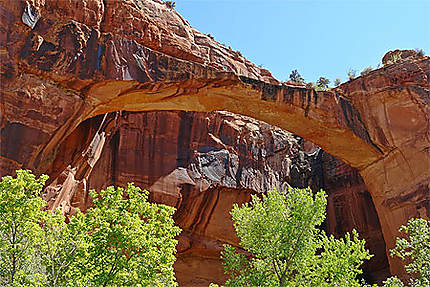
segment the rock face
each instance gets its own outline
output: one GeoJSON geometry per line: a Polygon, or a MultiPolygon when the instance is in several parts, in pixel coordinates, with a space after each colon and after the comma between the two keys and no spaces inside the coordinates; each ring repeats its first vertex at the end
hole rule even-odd
{"type": "Polygon", "coordinates": [[[378,216],[371,197],[357,169],[352,168],[340,160],[321,150],[312,160],[312,186],[314,190],[324,189],[328,193],[327,216],[325,227],[326,232],[335,236],[340,237],[355,228],[366,240],[367,247],[374,256],[371,260],[366,262],[363,267],[365,271],[365,277],[368,282],[381,282],[389,276],[388,260],[385,251],[385,244],[378,216]]]}
{"type": "MultiPolygon", "coordinates": [[[[429,97],[430,58],[413,55],[344,84],[332,91],[318,93],[308,88],[279,83],[267,70],[258,68],[240,55],[194,29],[178,14],[160,1],[132,0],[122,2],[95,0],[73,1],[0,1],[0,14],[1,134],[0,173],[7,174],[18,168],[27,168],[51,174],[52,183],[45,193],[51,207],[61,206],[67,212],[72,212],[74,206],[86,207],[85,191],[89,185],[97,186],[96,167],[106,154],[107,146],[115,140],[123,118],[120,111],[178,110],[206,112],[224,110],[252,117],[293,132],[320,146],[326,151],[358,169],[375,205],[387,250],[393,247],[398,227],[414,216],[430,218],[430,118],[429,97]]],[[[189,162],[180,155],[181,163],[153,183],[154,199],[181,206],[187,199],[173,185],[189,185],[203,188],[209,180],[218,179],[228,191],[242,181],[250,180],[253,176],[234,178],[241,166],[218,145],[213,151],[197,151],[206,154],[199,161],[189,162]],[[197,179],[200,172],[209,168],[207,178],[197,179]],[[228,169],[210,168],[227,161],[228,169]],[[218,178],[226,170],[230,176],[218,178]],[[185,170],[196,170],[191,177],[185,170]]],[[[130,161],[133,167],[144,168],[144,164],[125,151],[126,155],[114,155],[121,161],[110,166],[124,165],[125,172],[130,161]]],[[[403,271],[400,263],[389,257],[390,271],[400,275],[403,271]]],[[[118,173],[112,169],[105,176],[108,180],[113,175],[125,180],[136,174],[118,173]]],[[[266,187],[263,179],[249,182],[252,188],[266,187]]],[[[210,207],[212,202],[205,196],[195,199],[210,207]]],[[[139,180],[149,180],[150,174],[157,174],[152,169],[139,180]]],[[[182,248],[187,249],[191,242],[183,240],[182,248]]],[[[178,220],[188,221],[178,210],[178,220]]],[[[197,223],[189,222],[190,230],[197,223]]],[[[199,243],[201,248],[210,243],[199,243]]]]}
{"type": "MultiPolygon", "coordinates": [[[[88,187],[99,189],[111,184],[122,185],[130,181],[150,190],[151,200],[171,205],[176,207],[175,222],[184,230],[179,239],[178,258],[175,266],[177,278],[180,286],[208,286],[210,282],[222,283],[225,277],[219,257],[224,243],[238,244],[229,214],[233,204],[249,201],[251,192],[261,192],[274,188],[285,190],[291,183],[309,186],[311,162],[301,148],[302,139],[289,133],[252,119],[223,112],[212,113],[173,112],[123,113],[116,133],[105,147],[88,180],[88,187]]],[[[71,202],[82,202],[83,194],[78,194],[71,202]]]]}
{"type": "Polygon", "coordinates": [[[413,58],[419,56],[417,51],[413,50],[401,50],[397,49],[397,50],[387,52],[382,59],[382,64],[385,65],[392,64],[403,60],[409,58],[413,58]]]}
{"type": "Polygon", "coordinates": [[[53,165],[51,183],[46,190],[46,199],[53,208],[61,205],[65,212],[72,212],[77,207],[84,211],[91,203],[88,198],[88,189],[101,189],[111,185],[123,186],[130,181],[150,190],[151,200],[177,207],[175,221],[184,231],[179,238],[178,257],[175,267],[180,286],[208,286],[210,282],[222,283],[224,277],[219,255],[223,243],[238,244],[229,214],[233,204],[247,202],[252,194],[272,189],[285,190],[288,186],[322,188],[329,192],[328,218],[325,227],[328,232],[340,236],[356,227],[367,241],[368,247],[375,256],[365,268],[366,274],[371,281],[379,281],[387,277],[388,264],[385,254],[385,246],[378,218],[371,199],[358,172],[339,160],[329,155],[314,145],[288,132],[250,118],[224,112],[200,113],[172,111],[168,112],[124,112],[116,119],[101,116],[84,121],[64,142],[60,147],[53,165]],[[104,142],[96,164],[91,167],[82,159],[88,157],[88,146],[100,147],[97,134],[111,133],[104,142]],[[80,170],[89,170],[84,180],[78,181],[80,170]],[[64,171],[56,176],[55,170],[64,171]],[[105,130],[111,125],[110,132],[105,130]]]}

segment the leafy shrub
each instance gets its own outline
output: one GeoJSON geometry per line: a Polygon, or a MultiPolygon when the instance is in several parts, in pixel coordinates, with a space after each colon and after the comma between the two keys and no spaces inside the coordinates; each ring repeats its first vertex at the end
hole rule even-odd
{"type": "Polygon", "coordinates": [[[341,239],[336,239],[332,236],[328,236],[317,227],[325,220],[326,194],[322,191],[314,195],[310,189],[290,189],[285,195],[274,190],[260,196],[254,195],[250,203],[246,203],[240,207],[235,204],[231,212],[236,232],[240,240],[240,245],[246,252],[240,252],[230,245],[226,245],[222,255],[225,270],[229,278],[226,282],[226,286],[317,286],[321,287],[338,286],[361,286],[355,275],[361,274],[360,266],[364,260],[371,257],[366,249],[364,240],[360,240],[355,230],[341,239]]]}
{"type": "Polygon", "coordinates": [[[367,67],[361,71],[361,76],[364,76],[368,74],[372,71],[373,71],[373,68],[370,66],[367,67]]]}
{"type": "Polygon", "coordinates": [[[353,69],[349,69],[347,73],[349,80],[353,80],[356,76],[357,71],[353,69]]]}
{"type": "MultiPolygon", "coordinates": [[[[391,250],[391,256],[396,256],[408,263],[405,267],[407,273],[414,276],[409,281],[409,286],[414,287],[419,287],[430,286],[430,222],[422,218],[413,218],[408,221],[407,226],[403,226],[398,230],[407,236],[403,238],[397,238],[395,248],[391,250]]],[[[396,277],[391,277],[384,282],[384,287],[404,286],[403,282],[396,277]]]]}
{"type": "Polygon", "coordinates": [[[415,50],[416,54],[418,57],[422,57],[425,56],[425,53],[423,49],[417,48],[415,50]]]}
{"type": "Polygon", "coordinates": [[[298,69],[296,69],[292,71],[289,76],[290,81],[297,83],[304,83],[304,80],[300,74],[297,70],[298,69]]]}
{"type": "Polygon", "coordinates": [[[384,64],[384,66],[387,65],[389,65],[401,62],[403,60],[402,56],[402,52],[400,51],[396,52],[398,53],[392,53],[388,59],[384,64]]]}
{"type": "Polygon", "coordinates": [[[176,5],[175,1],[165,1],[166,6],[171,9],[173,9],[177,6],[176,5]]]}

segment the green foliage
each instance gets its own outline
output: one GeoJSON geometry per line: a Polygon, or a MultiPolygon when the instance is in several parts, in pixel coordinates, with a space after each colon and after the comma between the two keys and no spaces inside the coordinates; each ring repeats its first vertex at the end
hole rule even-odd
{"type": "Polygon", "coordinates": [[[369,74],[372,70],[373,72],[373,68],[370,66],[369,66],[364,69],[363,70],[361,73],[361,77],[362,76],[369,74]]]}
{"type": "Polygon", "coordinates": [[[347,73],[349,80],[353,80],[356,76],[357,71],[353,69],[349,69],[347,73]]]}
{"type": "Polygon", "coordinates": [[[294,70],[290,73],[289,77],[290,81],[297,83],[304,83],[304,80],[297,70],[298,69],[294,70]]]}
{"type": "Polygon", "coordinates": [[[389,278],[383,282],[383,287],[403,287],[405,286],[401,280],[399,278],[395,277],[391,277],[389,278]]]}
{"type": "MultiPolygon", "coordinates": [[[[403,226],[398,230],[405,233],[406,238],[397,238],[395,248],[391,250],[391,256],[396,256],[410,264],[405,265],[406,272],[414,277],[416,277],[409,280],[409,286],[413,287],[430,286],[430,222],[422,218],[411,218],[406,226],[403,226]]],[[[404,286],[398,278],[393,277],[384,282],[384,287],[393,286],[404,286]]]]}
{"type": "Polygon", "coordinates": [[[42,233],[42,239],[37,245],[37,258],[43,268],[43,274],[45,275],[44,286],[79,286],[71,283],[72,278],[81,276],[78,271],[79,259],[85,257],[85,251],[87,247],[87,242],[89,234],[86,231],[85,220],[85,216],[78,210],[75,216],[71,217],[68,224],[65,223],[66,218],[62,215],[59,209],[53,213],[49,212],[44,212],[44,217],[41,223],[42,233]]]}
{"type": "Polygon", "coordinates": [[[324,77],[321,77],[317,80],[315,89],[318,91],[324,91],[328,89],[328,85],[330,82],[330,80],[324,77]]]}
{"type": "Polygon", "coordinates": [[[244,251],[240,251],[231,246],[227,245],[222,253],[226,274],[230,276],[225,285],[230,287],[249,286],[359,286],[359,281],[354,277],[361,272],[359,268],[364,259],[371,258],[364,246],[364,240],[359,240],[356,231],[351,235],[347,234],[344,239],[335,239],[327,236],[318,227],[325,219],[326,195],[322,190],[314,195],[310,189],[290,189],[286,195],[272,191],[260,197],[254,195],[250,203],[246,203],[241,207],[235,204],[231,212],[236,232],[240,240],[240,244],[244,251]]]}
{"type": "Polygon", "coordinates": [[[48,176],[43,175],[37,178],[27,170],[18,170],[16,178],[9,176],[3,177],[0,183],[0,234],[1,238],[0,245],[0,286],[36,286],[39,276],[33,270],[32,257],[35,251],[35,247],[41,238],[41,230],[39,223],[44,213],[40,210],[46,203],[39,196],[46,180],[48,176]]]}
{"type": "Polygon", "coordinates": [[[310,286],[328,287],[335,286],[361,286],[358,280],[357,282],[356,276],[362,273],[361,267],[363,260],[367,260],[372,257],[365,248],[365,239],[360,240],[357,232],[353,229],[352,234],[347,233],[344,238],[336,239],[332,235],[328,236],[324,234],[321,236],[322,252],[312,261],[309,269],[310,274],[304,278],[307,278],[310,286]]]}
{"type": "Polygon", "coordinates": [[[90,191],[94,204],[94,208],[89,209],[85,219],[85,223],[91,236],[89,236],[89,245],[85,259],[82,265],[81,271],[90,286],[176,286],[173,267],[177,241],[173,238],[180,233],[180,229],[174,225],[173,217],[174,208],[163,205],[154,204],[147,201],[148,193],[130,183],[126,189],[109,187],[98,194],[94,191],[90,191]]]}
{"type": "Polygon", "coordinates": [[[124,286],[177,286],[174,276],[173,266],[177,241],[173,238],[181,232],[175,225],[172,216],[175,208],[147,202],[148,193],[130,183],[126,189],[109,187],[98,194],[94,191],[90,191],[94,204],[94,208],[90,208],[85,215],[79,211],[65,223],[66,218],[58,211],[44,211],[45,201],[41,199],[40,194],[47,176],[43,175],[38,179],[29,171],[18,170],[16,179],[9,176],[1,178],[0,187],[0,286],[26,287],[33,286],[67,287],[124,286]]]}
{"type": "Polygon", "coordinates": [[[339,86],[342,82],[343,81],[339,78],[336,78],[334,82],[334,85],[335,87],[339,86]]]}

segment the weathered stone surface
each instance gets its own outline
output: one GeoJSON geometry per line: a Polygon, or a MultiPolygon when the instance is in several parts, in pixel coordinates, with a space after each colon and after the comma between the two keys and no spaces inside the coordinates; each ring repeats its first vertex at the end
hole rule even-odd
{"type": "MultiPolygon", "coordinates": [[[[55,180],[56,188],[50,194],[56,203],[55,194],[61,190],[70,191],[63,201],[67,202],[81,191],[89,178],[89,173],[115,129],[115,112],[122,110],[134,111],[165,110],[209,111],[224,110],[250,116],[291,131],[315,143],[359,170],[372,197],[379,217],[387,249],[392,248],[398,227],[413,216],[429,217],[430,148],[429,139],[429,93],[430,57],[408,57],[398,63],[386,66],[342,85],[333,91],[317,93],[307,88],[278,83],[267,71],[257,67],[234,52],[195,30],[173,10],[168,8],[160,1],[145,0],[116,2],[97,0],[73,1],[1,1],[0,3],[0,27],[1,119],[1,174],[7,174],[19,167],[31,168],[41,172],[50,170],[60,172],[52,168],[65,141],[84,120],[109,113],[109,126],[104,125],[88,138],[91,148],[73,159],[70,172],[55,180]],[[30,4],[32,13],[40,16],[34,26],[22,22],[22,15],[30,4]]],[[[399,263],[389,257],[391,271],[395,273],[403,272],[399,263]]],[[[161,190],[165,181],[158,184],[161,190]]]]}
{"type": "MultiPolygon", "coordinates": [[[[341,86],[343,94],[359,112],[361,120],[366,127],[370,138],[384,153],[384,157],[361,169],[360,172],[372,197],[379,216],[386,243],[388,249],[394,247],[398,226],[406,223],[410,217],[420,217],[429,218],[430,210],[430,90],[429,82],[430,72],[430,62],[427,57],[421,57],[428,60],[408,60],[371,72],[367,77],[360,77],[351,82],[341,86]],[[416,61],[421,61],[422,65],[416,65],[416,61]],[[409,86],[412,82],[418,85],[409,86]]],[[[390,258],[391,272],[399,274],[404,271],[400,262],[390,258]]]]}
{"type": "MultiPolygon", "coordinates": [[[[58,151],[53,170],[64,171],[56,177],[46,190],[46,198],[53,207],[61,206],[66,213],[73,213],[74,208],[86,209],[91,203],[88,198],[88,190],[104,188],[109,185],[123,186],[130,181],[150,190],[151,200],[177,207],[175,220],[185,232],[179,237],[178,260],[175,266],[178,280],[181,286],[206,286],[211,282],[222,282],[224,277],[219,255],[223,243],[238,244],[229,214],[233,204],[249,201],[251,193],[266,191],[273,188],[284,190],[290,185],[302,187],[311,185],[316,189],[323,188],[329,192],[329,204],[326,230],[337,236],[356,228],[367,241],[370,249],[376,256],[365,269],[369,279],[379,281],[387,274],[388,263],[385,254],[385,246],[378,218],[371,199],[357,171],[325,153],[319,148],[302,139],[287,132],[250,118],[224,112],[212,113],[172,112],[123,113],[113,129],[114,133],[104,144],[97,163],[91,167],[85,180],[79,181],[78,171],[88,166],[80,154],[90,146],[94,146],[94,135],[105,129],[100,116],[84,122],[66,139],[58,151]]],[[[50,170],[54,178],[56,173],[50,170]]]]}
{"type": "Polygon", "coordinates": [[[371,197],[357,169],[352,168],[340,160],[330,155],[322,150],[320,150],[317,155],[313,157],[312,166],[312,187],[317,190],[321,188],[328,192],[327,218],[325,224],[325,230],[330,234],[340,237],[355,228],[362,237],[366,239],[366,246],[374,256],[372,259],[364,264],[365,276],[368,281],[373,282],[381,282],[387,278],[390,274],[385,249],[385,244],[378,216],[371,197]]]}
{"type": "Polygon", "coordinates": [[[177,207],[174,220],[184,231],[179,240],[178,260],[175,266],[180,286],[206,286],[211,282],[222,282],[224,277],[219,255],[223,243],[238,244],[229,214],[233,204],[249,201],[251,192],[262,192],[274,188],[285,190],[292,184],[302,186],[311,185],[311,159],[302,149],[303,139],[290,133],[253,119],[224,112],[210,113],[172,112],[123,113],[118,121],[111,121],[111,133],[106,130],[108,126],[101,116],[84,121],[61,145],[53,165],[51,183],[45,191],[45,197],[51,208],[61,207],[65,213],[73,214],[75,208],[85,209],[91,205],[87,190],[104,188],[109,185],[123,186],[130,181],[150,190],[151,200],[177,207]],[[87,156],[87,150],[100,150],[97,156],[87,156]],[[97,164],[89,165],[89,158],[97,158],[97,164]],[[95,140],[98,134],[106,136],[104,141],[95,140]]]}
{"type": "Polygon", "coordinates": [[[419,57],[418,52],[414,50],[405,50],[395,49],[397,50],[387,52],[383,57],[382,59],[382,63],[383,65],[392,64],[396,62],[401,61],[410,57],[419,57]]]}

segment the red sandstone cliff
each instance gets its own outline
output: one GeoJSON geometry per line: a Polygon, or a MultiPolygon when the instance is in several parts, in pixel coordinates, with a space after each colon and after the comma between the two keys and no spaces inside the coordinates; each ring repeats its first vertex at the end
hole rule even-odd
{"type": "MultiPolygon", "coordinates": [[[[129,162],[144,170],[145,162],[128,153],[110,156],[121,161],[114,163],[104,159],[110,144],[119,138],[114,136],[121,130],[123,118],[119,111],[177,110],[200,111],[226,110],[260,119],[296,133],[318,145],[358,169],[375,206],[387,250],[393,246],[398,227],[412,216],[430,217],[430,146],[429,93],[430,61],[428,57],[410,57],[344,84],[334,91],[317,93],[309,89],[279,83],[267,71],[260,69],[235,52],[192,28],[182,17],[159,1],[142,0],[115,2],[96,0],[74,1],[11,1],[0,0],[0,59],[1,89],[0,110],[1,146],[0,171],[2,175],[21,167],[49,173],[53,181],[45,193],[52,207],[60,205],[67,211],[72,206],[86,206],[85,191],[89,185],[98,186],[106,180],[128,179],[137,175],[130,173],[120,173],[113,167],[127,167],[129,162]],[[106,163],[106,179],[94,177],[97,164],[106,163]]],[[[185,177],[184,169],[202,169],[201,162],[189,163],[180,155],[180,164],[166,174],[157,174],[159,170],[148,169],[148,174],[142,173],[140,180],[154,186],[153,200],[164,200],[176,205],[190,203],[174,184],[203,187],[207,180],[196,181],[193,177],[185,177]],[[171,178],[182,178],[173,184],[171,178]]],[[[216,144],[218,154],[204,160],[217,166],[226,156],[216,144]]],[[[391,271],[401,273],[401,264],[389,258],[391,271]]],[[[263,177],[249,183],[252,188],[266,187],[263,177]]],[[[211,209],[213,199],[203,197],[195,199],[211,209]]],[[[202,239],[198,248],[203,255],[211,244],[202,239]]],[[[194,227],[193,219],[186,219],[178,210],[178,219],[194,227]]],[[[234,178],[227,177],[221,185],[230,189],[234,178]]],[[[201,210],[196,208],[202,222],[208,222],[201,210]]],[[[181,248],[187,250],[190,241],[184,240],[181,248]]],[[[342,225],[349,226],[354,220],[347,219],[342,225]]],[[[372,225],[374,220],[358,215],[372,225]]],[[[140,137],[129,135],[134,144],[140,137]]],[[[270,165],[265,161],[257,169],[270,165]]],[[[130,132],[139,130],[131,124],[130,132]]],[[[356,196],[363,191],[354,188],[356,196]]],[[[359,206],[368,206],[365,199],[359,206]]],[[[234,171],[233,161],[228,161],[234,171]]],[[[130,145],[125,151],[135,148],[130,145]]]]}
{"type": "Polygon", "coordinates": [[[380,280],[387,277],[388,263],[385,254],[385,247],[378,218],[371,199],[358,172],[339,160],[325,153],[317,147],[290,133],[253,119],[224,112],[210,113],[172,112],[145,112],[133,113],[123,112],[118,118],[111,121],[100,116],[83,122],[64,142],[60,147],[52,169],[47,172],[52,175],[51,182],[45,193],[46,200],[54,207],[61,205],[65,212],[73,212],[73,208],[79,207],[84,210],[89,206],[88,190],[104,188],[109,185],[123,185],[131,181],[150,190],[151,200],[175,206],[177,210],[175,217],[176,222],[184,231],[180,237],[176,273],[180,286],[206,286],[211,282],[222,282],[224,277],[219,255],[223,243],[238,244],[229,214],[233,204],[249,201],[252,192],[262,192],[275,188],[282,191],[291,186],[323,188],[329,192],[328,218],[326,224],[326,230],[338,236],[355,228],[365,237],[372,252],[375,256],[365,268],[369,280],[380,280]],[[82,159],[82,153],[88,150],[88,146],[98,147],[97,132],[106,132],[111,125],[111,134],[104,143],[96,163],[90,168],[82,159]],[[82,180],[76,170],[89,170],[86,178],[82,180]]]}

